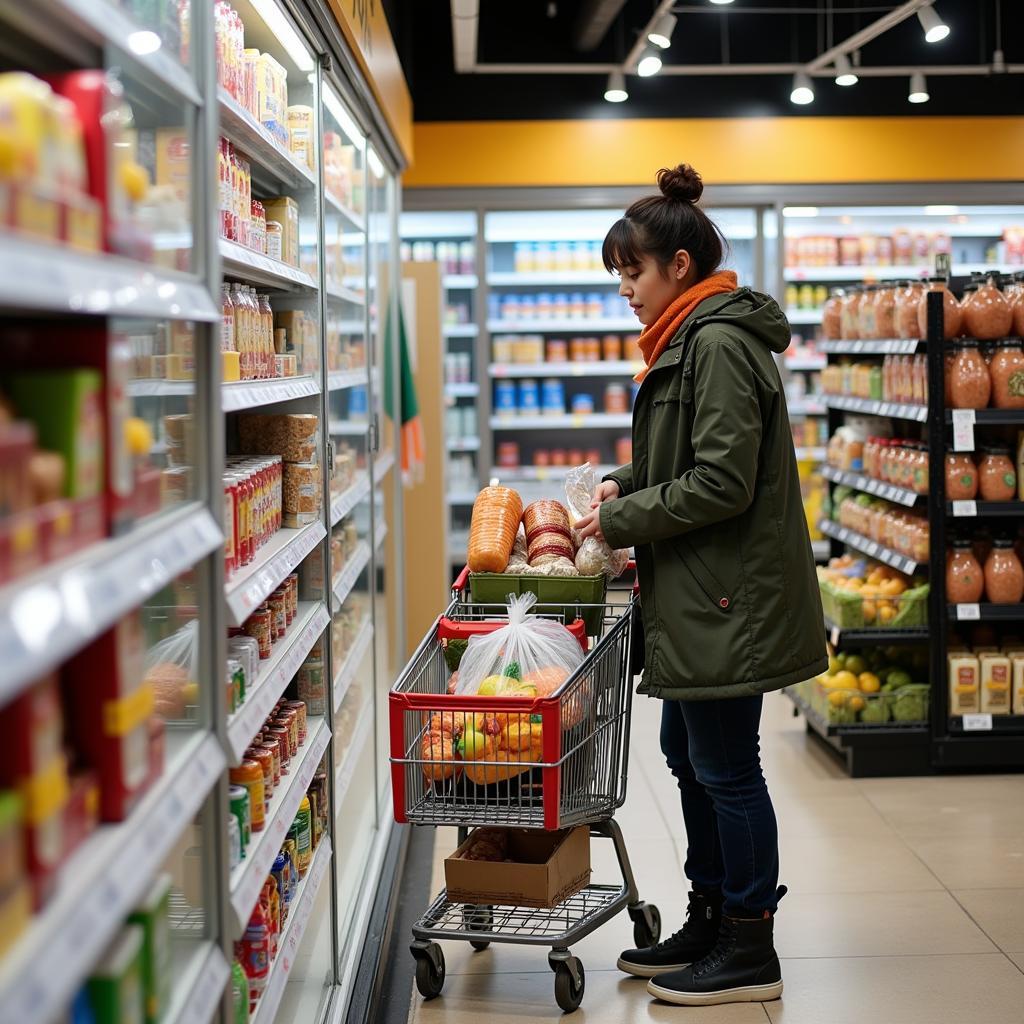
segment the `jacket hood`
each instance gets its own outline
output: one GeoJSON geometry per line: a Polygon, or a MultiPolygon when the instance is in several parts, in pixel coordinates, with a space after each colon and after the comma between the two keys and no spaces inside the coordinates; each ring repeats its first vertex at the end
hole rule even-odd
{"type": "Polygon", "coordinates": [[[725,323],[736,326],[756,338],[774,352],[781,353],[788,348],[792,340],[790,326],[780,306],[771,296],[744,287],[731,292],[710,297],[699,305],[683,324],[672,344],[680,342],[695,321],[725,323]]]}

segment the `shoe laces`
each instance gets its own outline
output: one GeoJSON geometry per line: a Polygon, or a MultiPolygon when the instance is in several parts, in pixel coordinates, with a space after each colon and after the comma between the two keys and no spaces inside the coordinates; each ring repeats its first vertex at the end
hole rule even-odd
{"type": "Polygon", "coordinates": [[[693,975],[697,977],[714,971],[730,956],[734,949],[737,930],[736,922],[723,915],[721,928],[717,942],[713,950],[705,957],[692,966],[693,975]]]}
{"type": "Polygon", "coordinates": [[[654,950],[659,952],[664,951],[686,936],[696,928],[695,907],[698,901],[695,899],[694,894],[691,894],[686,914],[685,922],[681,928],[667,938],[662,940],[653,947],[654,950]]]}

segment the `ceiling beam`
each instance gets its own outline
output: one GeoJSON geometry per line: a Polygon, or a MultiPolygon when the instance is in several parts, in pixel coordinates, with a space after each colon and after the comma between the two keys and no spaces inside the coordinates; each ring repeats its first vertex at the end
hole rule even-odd
{"type": "Polygon", "coordinates": [[[609,29],[624,7],[626,0],[585,0],[576,17],[571,32],[571,41],[573,48],[579,52],[591,52],[601,43],[609,29]]]}
{"type": "Polygon", "coordinates": [[[805,72],[812,73],[833,64],[839,55],[849,55],[917,13],[918,9],[932,5],[933,0],[909,0],[896,8],[880,17],[875,21],[819,55],[806,65],[805,72]]]}
{"type": "MultiPolygon", "coordinates": [[[[999,73],[1024,74],[1024,64],[1010,64],[997,71],[991,63],[978,65],[858,66],[855,71],[860,78],[871,78],[905,77],[917,71],[929,77],[958,76],[987,76],[999,73]]],[[[696,65],[692,64],[664,65],[658,76],[689,76],[693,77],[790,75],[805,70],[805,65],[797,63],[761,63],[696,65]]],[[[605,75],[621,67],[616,64],[604,63],[582,64],[518,64],[477,64],[474,69],[476,74],[581,75],[605,75]]],[[[811,77],[825,79],[834,77],[833,68],[826,67],[807,72],[811,77]]]]}
{"type": "Polygon", "coordinates": [[[659,0],[650,19],[644,27],[620,67],[625,74],[633,74],[644,50],[649,45],[647,38],[648,33],[666,12],[671,10],[674,0],[659,0]]]}

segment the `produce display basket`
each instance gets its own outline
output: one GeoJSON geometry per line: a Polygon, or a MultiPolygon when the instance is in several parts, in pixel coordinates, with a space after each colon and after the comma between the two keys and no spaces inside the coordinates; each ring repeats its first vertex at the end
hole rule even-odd
{"type": "Polygon", "coordinates": [[[502,606],[507,602],[508,595],[535,594],[539,600],[533,611],[540,614],[550,614],[569,621],[575,618],[578,613],[586,625],[588,636],[601,635],[607,589],[607,577],[603,574],[593,576],[551,577],[528,574],[470,573],[468,578],[471,601],[476,604],[502,606]]]}
{"type": "Polygon", "coordinates": [[[876,596],[868,597],[858,592],[841,588],[826,580],[819,580],[822,604],[825,616],[834,624],[844,629],[878,629],[880,633],[888,629],[901,629],[926,627],[929,589],[928,583],[909,590],[898,596],[876,596]]]}
{"type": "Polygon", "coordinates": [[[884,725],[890,722],[910,724],[927,722],[929,714],[930,686],[926,684],[908,684],[890,692],[866,693],[859,690],[829,687],[816,678],[797,684],[797,693],[812,711],[830,725],[884,725]]]}

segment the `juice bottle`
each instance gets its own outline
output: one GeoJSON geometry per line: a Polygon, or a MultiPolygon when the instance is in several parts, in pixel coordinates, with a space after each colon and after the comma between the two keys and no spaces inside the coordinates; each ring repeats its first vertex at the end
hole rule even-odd
{"type": "Polygon", "coordinates": [[[221,352],[237,351],[235,340],[235,311],[231,291],[231,286],[225,282],[222,286],[222,316],[221,321],[220,344],[221,352]]]}
{"type": "Polygon", "coordinates": [[[311,806],[307,795],[303,797],[295,820],[296,830],[296,840],[298,860],[298,870],[303,876],[309,868],[312,857],[312,823],[311,806]]]}
{"type": "Polygon", "coordinates": [[[269,300],[269,295],[263,293],[258,295],[258,299],[261,318],[261,347],[265,369],[264,376],[268,378],[273,377],[275,365],[273,336],[274,330],[274,316],[269,300]]]}
{"type": "Polygon", "coordinates": [[[249,1007],[250,1013],[254,1010],[266,986],[270,965],[270,928],[262,902],[258,900],[240,944],[242,965],[249,982],[249,1007]]]}

